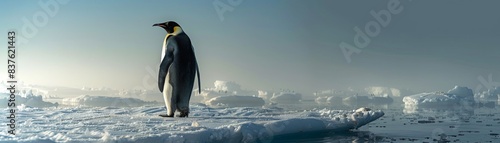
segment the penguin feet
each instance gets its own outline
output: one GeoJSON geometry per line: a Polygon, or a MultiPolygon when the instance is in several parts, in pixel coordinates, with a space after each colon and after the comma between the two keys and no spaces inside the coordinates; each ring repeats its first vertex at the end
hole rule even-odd
{"type": "Polygon", "coordinates": [[[180,117],[188,117],[189,112],[181,112],[179,116],[180,117]]]}
{"type": "Polygon", "coordinates": [[[173,115],[164,114],[161,114],[158,116],[165,117],[173,117],[175,115],[171,114],[173,115]]]}

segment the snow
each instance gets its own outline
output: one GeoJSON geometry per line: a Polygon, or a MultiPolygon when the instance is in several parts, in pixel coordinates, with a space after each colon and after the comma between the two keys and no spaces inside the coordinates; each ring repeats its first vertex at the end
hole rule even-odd
{"type": "MultiPolygon", "coordinates": [[[[126,108],[104,107],[85,107],[55,108],[39,108],[24,106],[23,111],[18,113],[16,136],[9,135],[5,132],[0,132],[0,142],[10,141],[31,142],[262,142],[271,140],[276,136],[299,133],[304,133],[322,131],[345,131],[357,128],[375,120],[384,115],[383,111],[378,111],[363,109],[349,111],[324,109],[299,112],[283,112],[278,110],[258,108],[243,107],[218,109],[192,104],[190,118],[162,118],[157,115],[165,112],[165,108],[147,106],[126,108]]],[[[1,126],[2,130],[6,130],[7,126],[1,126]]]]}
{"type": "Polygon", "coordinates": [[[114,107],[130,107],[146,105],[150,104],[154,104],[154,102],[147,102],[139,99],[133,98],[112,97],[102,96],[97,96],[84,95],[73,98],[67,98],[62,100],[62,104],[66,105],[81,106],[107,107],[109,106],[114,107]]]}
{"type": "Polygon", "coordinates": [[[255,107],[262,106],[266,103],[265,102],[262,98],[250,96],[245,96],[234,95],[230,96],[221,96],[215,97],[207,101],[206,104],[211,106],[228,107],[255,107]]]}
{"type": "Polygon", "coordinates": [[[455,86],[454,88],[450,90],[446,93],[442,92],[427,92],[413,95],[409,96],[403,98],[403,102],[405,103],[405,106],[416,106],[429,107],[444,106],[459,105],[466,104],[470,104],[474,102],[474,96],[472,90],[466,87],[455,86]]]}
{"type": "Polygon", "coordinates": [[[302,100],[302,95],[300,93],[290,92],[280,92],[278,93],[274,93],[272,97],[271,96],[270,101],[278,103],[295,103],[300,102],[301,98],[302,100]]]}
{"type": "MultiPolygon", "coordinates": [[[[0,132],[0,142],[264,142],[269,141],[278,136],[302,133],[311,133],[327,131],[342,132],[358,128],[382,117],[384,113],[380,111],[361,109],[349,111],[342,110],[318,109],[303,111],[288,111],[275,107],[276,103],[264,104],[268,100],[279,103],[292,103],[301,101],[302,95],[294,92],[284,92],[269,94],[265,91],[258,91],[242,90],[240,86],[233,82],[215,81],[215,88],[202,90],[205,94],[200,95],[192,94],[196,98],[202,98],[209,105],[222,105],[229,108],[212,108],[200,103],[191,102],[189,118],[164,118],[157,116],[166,112],[162,103],[152,102],[162,98],[161,93],[154,90],[118,90],[107,88],[72,88],[25,85],[27,90],[22,89],[16,99],[16,136],[10,135],[6,132],[0,132]],[[43,101],[47,98],[58,98],[59,104],[43,101]],[[92,95],[108,95],[106,96],[90,96],[92,95]],[[239,107],[241,106],[254,106],[252,107],[239,107]]],[[[4,91],[0,91],[3,98],[9,95],[4,91]]],[[[8,130],[6,126],[0,126],[0,130],[8,130]]],[[[8,112],[9,108],[3,107],[4,112],[8,112]]]]}

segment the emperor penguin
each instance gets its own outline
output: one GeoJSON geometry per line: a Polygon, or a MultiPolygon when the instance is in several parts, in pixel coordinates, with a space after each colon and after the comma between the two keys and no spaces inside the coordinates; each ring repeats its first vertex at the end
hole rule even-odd
{"type": "MultiPolygon", "coordinates": [[[[189,111],[189,103],[195,79],[195,73],[197,73],[199,89],[201,89],[200,76],[198,65],[192,44],[189,37],[183,30],[179,24],[173,21],[169,21],[167,22],[154,24],[153,26],[158,26],[166,30],[167,33],[164,39],[163,44],[159,71],[158,84],[159,90],[163,93],[167,114],[160,114],[161,117],[173,117],[176,110],[180,112],[179,117],[188,117],[189,111]]],[[[198,90],[199,94],[201,90],[198,90]]]]}

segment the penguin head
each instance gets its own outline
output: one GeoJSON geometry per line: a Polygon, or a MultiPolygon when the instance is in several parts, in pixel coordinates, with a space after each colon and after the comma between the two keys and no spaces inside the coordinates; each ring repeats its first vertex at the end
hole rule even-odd
{"type": "Polygon", "coordinates": [[[152,26],[157,26],[161,27],[166,30],[168,34],[177,33],[183,32],[182,31],[182,30],[179,24],[173,21],[170,21],[162,23],[157,23],[152,26]]]}

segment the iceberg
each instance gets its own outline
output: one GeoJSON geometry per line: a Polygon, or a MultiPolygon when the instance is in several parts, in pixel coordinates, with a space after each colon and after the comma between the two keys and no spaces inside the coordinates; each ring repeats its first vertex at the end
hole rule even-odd
{"type": "Polygon", "coordinates": [[[472,90],[466,87],[455,86],[454,88],[450,90],[446,93],[442,92],[429,92],[417,94],[409,96],[403,98],[403,102],[405,103],[405,106],[436,107],[443,107],[457,105],[469,105],[474,103],[474,96],[472,90]]]}

